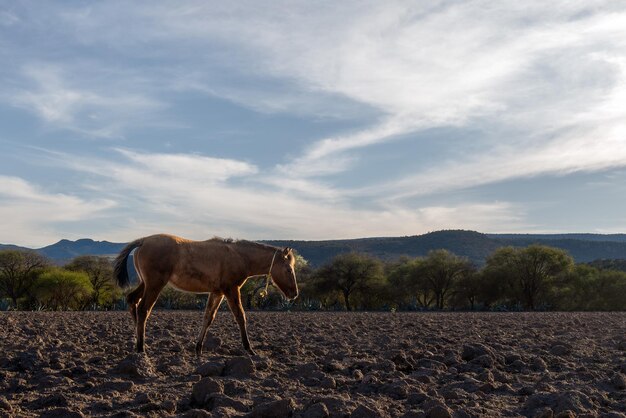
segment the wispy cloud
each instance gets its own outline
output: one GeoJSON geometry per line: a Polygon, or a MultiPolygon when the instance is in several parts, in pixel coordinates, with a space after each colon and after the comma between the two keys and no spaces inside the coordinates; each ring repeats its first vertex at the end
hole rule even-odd
{"type": "Polygon", "coordinates": [[[143,94],[119,89],[119,85],[97,85],[87,82],[87,86],[80,84],[86,81],[82,76],[73,82],[73,74],[62,66],[47,64],[30,64],[22,68],[22,75],[24,80],[19,87],[3,92],[0,97],[14,106],[22,108],[34,113],[55,128],[67,129],[93,137],[118,137],[122,135],[126,126],[131,123],[135,124],[145,121],[146,115],[163,108],[163,104],[154,99],[143,94]]]}
{"type": "Polygon", "coordinates": [[[95,219],[116,205],[112,199],[86,199],[73,195],[49,192],[19,177],[7,176],[0,176],[0,229],[2,233],[0,241],[14,244],[31,245],[40,245],[55,242],[61,236],[66,236],[61,225],[74,223],[88,219],[95,219]]]}

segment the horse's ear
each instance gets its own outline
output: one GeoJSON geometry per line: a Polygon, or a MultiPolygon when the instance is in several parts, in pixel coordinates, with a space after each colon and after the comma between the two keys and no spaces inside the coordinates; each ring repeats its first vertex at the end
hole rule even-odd
{"type": "Polygon", "coordinates": [[[283,255],[287,256],[292,250],[290,247],[285,247],[283,251],[283,255]]]}

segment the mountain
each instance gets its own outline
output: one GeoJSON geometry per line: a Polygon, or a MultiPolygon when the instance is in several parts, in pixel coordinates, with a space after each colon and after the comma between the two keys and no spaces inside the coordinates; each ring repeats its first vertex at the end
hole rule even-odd
{"type": "Polygon", "coordinates": [[[486,234],[487,236],[498,239],[510,239],[533,240],[537,241],[544,240],[552,240],[571,239],[587,241],[593,241],[626,242],[626,234],[602,234],[580,233],[568,233],[564,234],[486,234]]]}
{"type": "MultiPolygon", "coordinates": [[[[626,259],[626,234],[601,235],[594,234],[485,234],[473,231],[457,230],[443,230],[415,236],[368,238],[339,240],[311,241],[291,240],[273,240],[261,241],[272,245],[293,247],[315,267],[323,264],[339,253],[354,251],[369,254],[385,260],[392,260],[402,256],[425,256],[429,251],[442,248],[462,256],[468,257],[471,261],[480,266],[490,254],[498,248],[505,246],[513,246],[522,247],[537,243],[564,249],[580,263],[603,259],[626,259]]],[[[121,251],[126,243],[116,243],[86,239],[71,241],[64,239],[54,244],[35,250],[50,258],[58,264],[62,264],[79,255],[114,256],[121,251]]],[[[0,245],[0,249],[14,248],[19,249],[23,247],[0,245]]]]}
{"type": "Polygon", "coordinates": [[[626,241],[619,241],[624,235],[617,235],[617,241],[611,241],[612,235],[607,235],[605,240],[600,240],[601,235],[589,234],[573,234],[578,238],[566,238],[569,234],[547,235],[522,235],[508,234],[504,235],[484,234],[473,231],[453,230],[431,232],[423,235],[401,237],[322,241],[267,241],[268,243],[279,246],[289,246],[295,248],[314,266],[319,266],[338,253],[352,251],[361,252],[387,260],[393,259],[403,255],[412,257],[424,256],[432,249],[446,249],[458,255],[467,257],[478,266],[483,265],[487,257],[498,248],[506,246],[524,247],[533,244],[540,244],[564,249],[578,262],[588,262],[599,259],[626,259],[626,241]]]}
{"type": "MultiPolygon", "coordinates": [[[[109,256],[116,256],[123,248],[127,244],[123,243],[113,243],[106,241],[96,241],[89,239],[80,239],[75,241],[71,241],[66,239],[62,239],[57,243],[33,250],[49,258],[55,263],[61,265],[66,263],[77,256],[86,255],[109,256]]],[[[14,249],[15,250],[32,250],[28,248],[12,245],[0,244],[0,250],[14,249]]]]}

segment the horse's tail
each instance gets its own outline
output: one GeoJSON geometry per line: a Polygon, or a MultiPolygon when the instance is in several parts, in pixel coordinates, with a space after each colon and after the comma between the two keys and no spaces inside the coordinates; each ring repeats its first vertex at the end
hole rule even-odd
{"type": "Polygon", "coordinates": [[[143,243],[143,238],[134,241],[128,244],[120,253],[115,260],[114,265],[114,276],[116,279],[119,286],[123,288],[127,286],[130,282],[128,273],[127,268],[127,261],[130,254],[133,249],[140,247],[143,243]]]}

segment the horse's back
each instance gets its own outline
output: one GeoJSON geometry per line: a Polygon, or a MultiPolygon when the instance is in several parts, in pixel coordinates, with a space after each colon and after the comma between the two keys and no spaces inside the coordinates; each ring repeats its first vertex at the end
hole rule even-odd
{"type": "Polygon", "coordinates": [[[143,242],[138,254],[141,269],[150,274],[167,277],[174,286],[182,290],[193,292],[203,292],[221,290],[224,286],[220,279],[225,276],[230,276],[244,273],[239,272],[241,264],[238,254],[233,251],[229,242],[221,239],[213,239],[205,241],[195,241],[172,235],[164,234],[158,234],[144,238],[143,242]]]}

